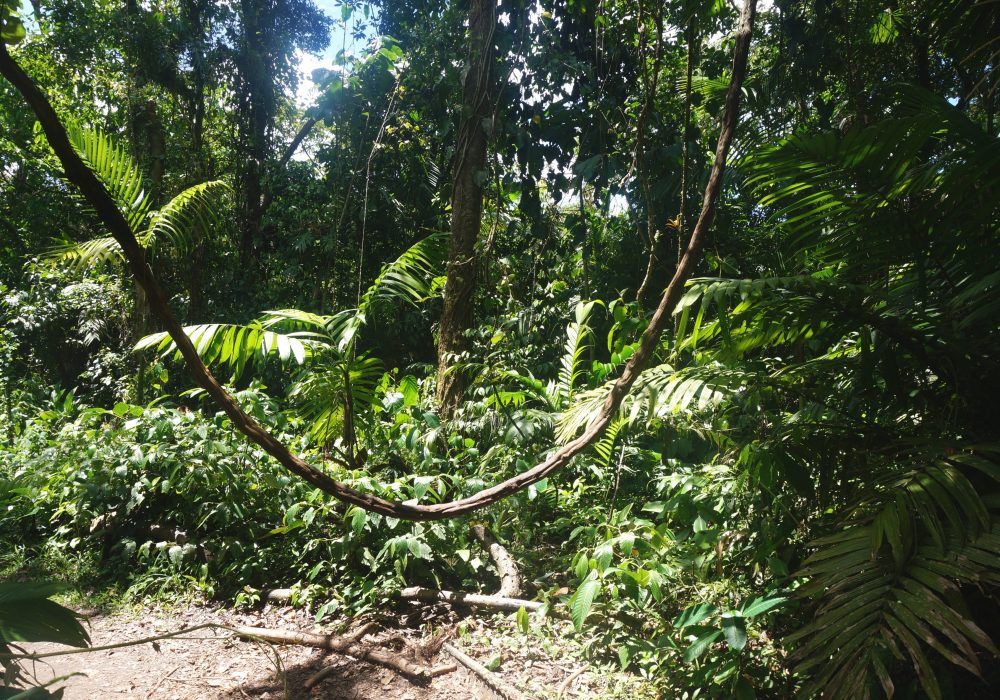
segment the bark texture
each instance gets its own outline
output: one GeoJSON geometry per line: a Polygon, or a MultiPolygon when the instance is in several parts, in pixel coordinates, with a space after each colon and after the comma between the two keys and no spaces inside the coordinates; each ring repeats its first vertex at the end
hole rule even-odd
{"type": "Polygon", "coordinates": [[[437,396],[442,417],[449,419],[462,400],[466,382],[461,373],[447,372],[454,356],[467,348],[465,334],[474,324],[474,301],[478,266],[476,246],[481,231],[489,128],[491,130],[495,55],[493,36],[496,26],[496,4],[490,0],[471,0],[470,15],[470,51],[463,91],[463,110],[458,138],[453,178],[451,232],[443,308],[439,326],[437,385],[437,396]]]}
{"type": "Polygon", "coordinates": [[[568,464],[571,459],[598,440],[612,420],[640,373],[645,369],[700,257],[714,214],[727,156],[737,123],[742,84],[746,71],[756,0],[746,0],[737,30],[731,83],[726,98],[721,131],[700,214],[678,267],[643,335],[638,348],[611,389],[603,407],[581,435],[550,454],[543,462],[494,486],[455,501],[424,505],[389,501],[351,488],[301,459],[246,412],[210,373],[170,308],[165,295],[146,262],[145,253],[123,215],[97,176],[87,167],[70,144],[65,129],[46,97],[0,42],[0,73],[20,92],[37,117],[70,182],[76,185],[120,246],[134,277],[146,292],[152,309],[172,338],[197,384],[223,408],[233,425],[294,474],[333,497],[371,511],[403,519],[422,521],[443,519],[465,514],[496,502],[544,478],[568,464]]]}
{"type": "Polygon", "coordinates": [[[522,591],[520,574],[517,564],[506,548],[500,544],[486,527],[480,524],[475,524],[470,529],[473,535],[484,547],[496,565],[501,584],[496,596],[507,598],[516,598],[520,596],[522,591]]]}

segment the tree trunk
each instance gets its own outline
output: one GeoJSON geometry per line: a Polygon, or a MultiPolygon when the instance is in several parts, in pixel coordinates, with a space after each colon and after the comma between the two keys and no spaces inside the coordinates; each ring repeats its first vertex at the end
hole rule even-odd
{"type": "Polygon", "coordinates": [[[265,11],[261,0],[241,0],[240,4],[243,24],[243,40],[241,49],[240,68],[243,85],[240,105],[242,137],[246,149],[245,160],[241,167],[240,180],[241,233],[240,262],[244,270],[254,254],[255,241],[260,235],[263,212],[262,206],[264,165],[268,151],[269,131],[274,114],[275,98],[273,80],[268,62],[264,42],[265,23],[262,17],[265,11]]]}
{"type": "Polygon", "coordinates": [[[470,50],[463,94],[463,110],[455,160],[452,199],[451,235],[443,310],[439,326],[437,392],[442,418],[450,418],[462,400],[466,382],[460,373],[446,373],[454,355],[463,351],[467,346],[465,334],[474,324],[474,299],[478,264],[475,248],[481,228],[488,138],[492,109],[494,48],[493,35],[496,26],[495,3],[488,0],[471,0],[470,15],[470,50]]]}
{"type": "MultiPolygon", "coordinates": [[[[663,19],[663,6],[661,2],[658,6],[655,18],[656,36],[653,61],[651,71],[645,81],[645,97],[643,107],[637,122],[636,146],[634,163],[637,168],[646,206],[646,230],[649,248],[646,271],[636,294],[637,305],[641,308],[645,305],[650,286],[657,278],[664,283],[669,280],[671,265],[667,264],[666,247],[666,237],[664,229],[665,217],[654,194],[646,145],[646,136],[648,121],[654,110],[658,82],[662,61],[663,19]]],[[[643,40],[642,59],[645,66],[645,40],[643,40]]]]}

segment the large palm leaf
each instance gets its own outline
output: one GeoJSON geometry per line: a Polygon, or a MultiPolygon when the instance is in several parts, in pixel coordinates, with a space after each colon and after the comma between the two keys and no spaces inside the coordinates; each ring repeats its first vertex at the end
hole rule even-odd
{"type": "MultiPolygon", "coordinates": [[[[443,234],[435,234],[418,242],[385,267],[363,296],[358,309],[349,309],[330,316],[293,309],[266,311],[259,319],[244,325],[215,323],[186,327],[185,332],[206,364],[224,367],[232,371],[234,378],[258,364],[276,358],[283,363],[305,367],[289,393],[296,401],[301,414],[309,424],[312,437],[322,443],[330,442],[345,425],[353,436],[354,423],[375,401],[375,382],[385,371],[378,358],[358,357],[355,350],[359,332],[368,322],[369,313],[377,303],[395,300],[416,304],[432,293],[434,277],[443,262],[445,246],[443,234]]],[[[163,355],[176,354],[176,346],[168,334],[162,332],[146,336],[135,346],[137,350],[154,348],[163,355]]]]}
{"type": "Polygon", "coordinates": [[[816,550],[798,573],[808,581],[797,593],[818,600],[812,621],[785,641],[799,644],[792,656],[801,671],[811,673],[810,688],[832,699],[871,697],[879,688],[892,697],[894,670],[902,664],[911,664],[925,693],[932,698],[942,698],[933,660],[934,654],[979,676],[982,668],[977,648],[995,655],[1000,652],[964,607],[960,587],[995,582],[1000,568],[1000,526],[993,524],[988,509],[962,468],[978,469],[994,480],[1000,480],[1000,466],[976,453],[932,460],[891,476],[892,483],[855,508],[861,520],[813,543],[816,550]]]}
{"type": "MultiPolygon", "coordinates": [[[[218,180],[198,184],[184,190],[158,210],[152,210],[152,203],[143,181],[140,167],[124,148],[103,132],[71,125],[68,130],[71,142],[86,163],[98,176],[125,215],[140,244],[149,251],[168,244],[177,255],[187,255],[201,239],[206,238],[217,223],[223,199],[229,192],[229,186],[218,180]]],[[[123,260],[119,247],[112,237],[106,236],[79,243],[72,242],[55,245],[49,252],[48,258],[55,262],[81,268],[123,260]]]]}

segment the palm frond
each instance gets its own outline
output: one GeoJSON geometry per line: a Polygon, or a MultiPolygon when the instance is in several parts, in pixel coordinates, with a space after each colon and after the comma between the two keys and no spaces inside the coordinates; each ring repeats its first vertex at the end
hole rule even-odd
{"type": "Polygon", "coordinates": [[[428,298],[431,293],[433,280],[439,272],[445,258],[447,233],[435,233],[416,243],[404,252],[394,261],[384,266],[374,281],[361,298],[359,308],[343,310],[331,316],[326,323],[326,329],[330,336],[336,339],[337,350],[346,354],[354,344],[361,329],[368,321],[368,315],[379,302],[399,300],[416,305],[428,298]]]}
{"type": "Polygon", "coordinates": [[[620,433],[628,425],[629,421],[623,417],[620,416],[610,423],[605,433],[599,441],[594,444],[594,449],[599,458],[598,465],[604,469],[609,468],[612,459],[614,447],[620,433]]]}
{"type": "Polygon", "coordinates": [[[349,406],[355,418],[371,414],[368,410],[376,401],[376,388],[385,372],[385,367],[379,359],[371,357],[339,358],[327,354],[322,357],[301,380],[295,384],[289,394],[296,402],[298,412],[307,422],[310,437],[319,444],[327,444],[339,437],[343,428],[345,412],[349,406]]]}
{"type": "Polygon", "coordinates": [[[567,324],[566,333],[567,338],[563,355],[560,360],[560,368],[555,392],[558,398],[558,404],[572,399],[575,384],[580,377],[586,373],[583,363],[584,355],[593,344],[593,334],[588,322],[596,302],[581,303],[576,305],[575,314],[575,320],[567,324]]]}
{"type": "MultiPolygon", "coordinates": [[[[223,366],[232,370],[234,379],[239,377],[247,367],[275,356],[282,362],[292,362],[301,365],[324,344],[310,334],[283,333],[267,330],[259,321],[245,325],[223,324],[204,324],[187,327],[183,329],[206,364],[223,366]]],[[[144,336],[133,348],[137,351],[154,347],[162,356],[173,355],[179,358],[174,342],[167,333],[162,332],[144,336]]]]}
{"type": "Polygon", "coordinates": [[[50,248],[43,257],[45,261],[51,264],[69,268],[77,271],[109,263],[120,263],[124,261],[120,248],[115,240],[111,236],[94,239],[80,243],[60,243],[50,248]]]}
{"type": "Polygon", "coordinates": [[[898,115],[871,126],[807,136],[796,135],[761,150],[748,159],[752,171],[747,181],[759,193],[761,205],[771,210],[771,222],[790,232],[790,252],[820,260],[847,262],[861,273],[884,270],[887,264],[927,264],[928,253],[938,254],[938,247],[954,255],[955,236],[967,238],[970,245],[983,226],[994,225],[998,203],[984,194],[1000,184],[1000,139],[986,133],[957,108],[940,97],[912,86],[899,86],[894,95],[898,115]]]}
{"type": "Polygon", "coordinates": [[[413,304],[418,304],[426,299],[431,292],[431,282],[440,273],[440,269],[445,258],[448,233],[439,232],[422,239],[405,251],[393,262],[385,265],[362,297],[358,311],[363,314],[376,302],[382,300],[400,300],[413,304]]]}
{"type": "Polygon", "coordinates": [[[124,214],[133,232],[139,232],[149,212],[151,203],[148,193],[145,189],[141,169],[138,164],[130,155],[125,147],[118,144],[108,135],[98,130],[84,128],[72,122],[67,128],[68,139],[84,161],[96,174],[124,214]]]}
{"type": "MultiPolygon", "coordinates": [[[[750,371],[732,369],[717,365],[697,366],[677,370],[666,363],[646,369],[637,379],[632,391],[623,401],[618,412],[630,424],[657,418],[665,418],[707,410],[717,406],[747,383],[759,381],[760,375],[750,371]]],[[[557,438],[561,443],[571,440],[595,418],[604,404],[615,381],[611,380],[600,387],[577,394],[576,400],[560,415],[557,426],[557,438]]]]}
{"type": "Polygon", "coordinates": [[[198,184],[188,188],[177,195],[159,210],[153,213],[148,228],[140,238],[140,242],[147,248],[160,245],[166,241],[181,255],[189,253],[201,238],[208,236],[213,227],[218,223],[222,197],[231,191],[228,185],[222,181],[216,180],[198,184]]]}
{"type": "Polygon", "coordinates": [[[1000,525],[993,523],[985,504],[965,474],[968,467],[989,475],[994,482],[1000,481],[1000,467],[992,459],[970,452],[915,465],[854,508],[855,520],[839,532],[814,542],[816,550],[797,574],[808,580],[799,590],[799,595],[817,600],[813,620],[785,640],[798,645],[792,657],[801,673],[809,674],[809,690],[833,699],[876,697],[879,688],[891,697],[893,668],[909,663],[916,671],[921,687],[930,698],[943,697],[932,658],[936,655],[979,676],[982,672],[977,647],[997,656],[1000,652],[989,637],[970,619],[961,602],[960,586],[981,584],[995,578],[1000,565],[1000,525]]]}

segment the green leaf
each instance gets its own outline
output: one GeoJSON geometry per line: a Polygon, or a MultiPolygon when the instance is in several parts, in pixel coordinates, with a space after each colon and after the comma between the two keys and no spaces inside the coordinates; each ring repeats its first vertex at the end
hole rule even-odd
{"type": "Polygon", "coordinates": [[[364,509],[355,507],[351,519],[352,530],[355,536],[360,536],[368,519],[367,513],[364,509]]]}
{"type": "Polygon", "coordinates": [[[48,599],[47,597],[62,589],[59,585],[44,583],[2,583],[0,587],[0,642],[52,642],[77,647],[89,647],[90,637],[79,621],[76,613],[48,599]]]}
{"type": "Polygon", "coordinates": [[[631,651],[627,645],[621,645],[618,650],[619,663],[622,670],[625,670],[628,666],[631,660],[631,651]]]}
{"type": "Polygon", "coordinates": [[[721,623],[723,633],[728,644],[733,650],[740,651],[746,646],[747,640],[746,620],[740,615],[736,613],[727,613],[722,615],[721,623]]]}
{"type": "Polygon", "coordinates": [[[686,651],[684,655],[684,660],[690,663],[698,659],[724,632],[719,629],[715,629],[707,632],[697,639],[691,645],[686,651]]]}
{"type": "Polygon", "coordinates": [[[578,632],[582,630],[583,625],[592,607],[594,600],[602,588],[601,582],[597,579],[595,575],[583,582],[571,598],[569,604],[571,615],[575,630],[578,632]]]}
{"type": "Polygon", "coordinates": [[[408,539],[408,549],[416,558],[428,560],[431,558],[432,551],[429,545],[421,541],[414,538],[408,539]]]}
{"type": "Polygon", "coordinates": [[[26,36],[26,31],[23,23],[21,19],[17,17],[10,17],[4,20],[2,29],[0,32],[0,40],[7,44],[16,44],[21,42],[26,36]]]}
{"type": "Polygon", "coordinates": [[[516,619],[518,626],[522,633],[527,634],[530,629],[530,622],[529,615],[524,606],[520,606],[516,614],[516,619]]]}
{"type": "Polygon", "coordinates": [[[788,600],[787,597],[781,596],[771,598],[763,597],[754,598],[742,607],[742,615],[746,618],[752,618],[762,614],[780,605],[788,600]]]}
{"type": "Polygon", "coordinates": [[[714,606],[706,603],[702,603],[687,608],[677,617],[673,624],[675,628],[680,629],[697,624],[708,617],[714,614],[718,609],[714,606]]]}

